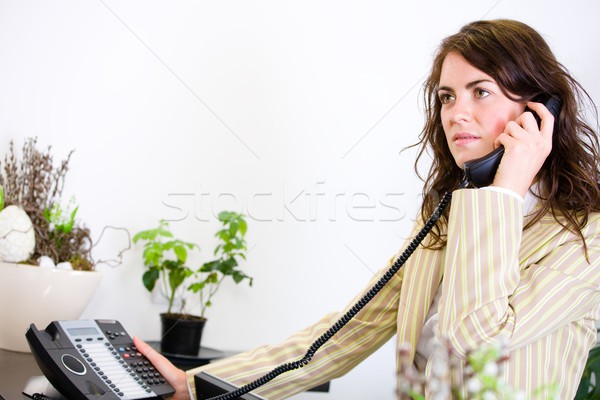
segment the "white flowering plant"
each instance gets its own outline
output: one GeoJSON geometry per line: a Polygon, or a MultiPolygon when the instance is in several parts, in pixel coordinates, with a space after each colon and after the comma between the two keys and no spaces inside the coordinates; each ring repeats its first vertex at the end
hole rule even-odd
{"type": "Polygon", "coordinates": [[[96,263],[91,256],[92,241],[89,229],[74,219],[78,208],[73,206],[73,201],[65,208],[61,207],[61,197],[72,151],[61,163],[55,164],[49,146],[45,151],[37,149],[37,138],[27,138],[19,155],[15,149],[12,140],[4,160],[0,160],[0,186],[2,191],[0,209],[0,261],[49,266],[68,264],[68,269],[85,270],[94,270],[96,263]]]}
{"type": "MultiPolygon", "coordinates": [[[[458,359],[451,356],[451,351],[438,338],[433,338],[431,344],[433,350],[432,354],[429,380],[409,362],[401,362],[409,359],[408,355],[410,351],[410,347],[401,347],[399,351],[400,364],[397,389],[398,399],[425,400],[425,395],[427,391],[427,399],[437,400],[448,399],[461,399],[465,398],[461,393],[466,392],[466,398],[480,400],[496,399],[525,400],[525,395],[502,382],[500,378],[503,366],[509,359],[505,343],[498,343],[482,346],[467,355],[466,365],[462,370],[462,380],[464,387],[458,387],[452,380],[461,370],[458,359]]],[[[550,392],[556,392],[553,384],[538,388],[539,393],[546,388],[550,392]]],[[[543,399],[555,399],[554,395],[543,399]]]]}
{"type": "Polygon", "coordinates": [[[77,206],[74,207],[74,198],[71,198],[68,206],[63,209],[61,205],[58,203],[53,204],[50,208],[46,208],[43,213],[44,217],[49,223],[49,232],[71,233],[75,225],[75,217],[78,210],[77,206]]]}

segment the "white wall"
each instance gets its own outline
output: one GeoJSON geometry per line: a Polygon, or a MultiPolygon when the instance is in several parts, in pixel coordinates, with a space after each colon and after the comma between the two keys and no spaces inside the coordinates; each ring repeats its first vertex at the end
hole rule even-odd
{"type": "MultiPolygon", "coordinates": [[[[212,347],[237,350],[280,340],[332,310],[341,308],[399,248],[409,230],[419,202],[420,182],[412,171],[415,151],[398,152],[416,141],[422,121],[419,89],[439,40],[475,18],[517,18],[542,31],[560,59],[600,104],[598,3],[591,0],[578,2],[495,0],[454,2],[344,1],[209,1],[44,1],[0,0],[0,147],[4,155],[11,139],[20,147],[25,137],[38,136],[41,146],[52,145],[58,160],[74,149],[64,200],[75,194],[80,217],[98,239],[104,225],[126,227],[131,233],[154,226],[160,218],[172,220],[172,228],[182,238],[201,243],[205,260],[212,254],[215,214],[224,209],[237,209],[249,215],[247,272],[255,277],[254,288],[225,288],[212,311],[203,344],[212,347]]],[[[126,253],[123,265],[115,269],[105,268],[102,285],[82,317],[119,319],[131,332],[151,340],[159,337],[158,314],[165,306],[153,303],[141,283],[140,247],[126,253]]],[[[392,341],[353,372],[333,384],[330,394],[301,394],[297,399],[392,399],[394,387],[394,347],[392,341]]],[[[123,238],[116,232],[104,238],[95,253],[98,258],[112,257],[123,238]]]]}

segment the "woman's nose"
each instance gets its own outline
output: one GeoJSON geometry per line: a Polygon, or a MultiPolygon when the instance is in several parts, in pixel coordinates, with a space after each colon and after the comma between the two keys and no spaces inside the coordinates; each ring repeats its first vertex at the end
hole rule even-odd
{"type": "Polygon", "coordinates": [[[472,118],[472,109],[471,105],[468,100],[464,99],[457,98],[453,104],[452,111],[450,116],[452,123],[460,123],[471,122],[472,118]]]}

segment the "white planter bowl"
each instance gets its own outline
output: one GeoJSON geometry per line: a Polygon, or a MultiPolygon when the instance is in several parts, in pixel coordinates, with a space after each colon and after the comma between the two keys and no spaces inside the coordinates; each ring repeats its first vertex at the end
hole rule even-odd
{"type": "Polygon", "coordinates": [[[31,352],[25,338],[25,333],[30,324],[34,323],[38,329],[45,329],[50,322],[56,320],[67,320],[78,319],[88,304],[95,292],[101,280],[102,274],[97,272],[58,270],[53,268],[41,268],[29,265],[0,262],[0,348],[20,352],[31,352]]]}

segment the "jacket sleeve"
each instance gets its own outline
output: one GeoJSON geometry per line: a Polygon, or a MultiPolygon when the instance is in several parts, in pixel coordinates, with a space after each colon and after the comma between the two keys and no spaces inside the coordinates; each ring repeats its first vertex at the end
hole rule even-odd
{"type": "Polygon", "coordinates": [[[584,318],[595,319],[600,303],[600,225],[598,215],[591,215],[583,233],[589,250],[586,257],[580,238],[553,220],[545,219],[538,224],[547,226],[530,228],[539,230],[540,235],[529,234],[527,241],[523,241],[523,213],[521,203],[512,196],[492,191],[469,189],[454,192],[448,226],[448,240],[443,267],[444,275],[439,310],[440,319],[439,334],[449,339],[449,343],[456,354],[461,357],[481,344],[503,339],[511,349],[527,345],[563,326],[584,318]]]}
{"type": "MultiPolygon", "coordinates": [[[[375,351],[393,336],[395,332],[398,300],[403,275],[399,271],[376,297],[372,300],[330,340],[320,348],[309,363],[300,369],[284,373],[269,383],[253,392],[268,399],[281,399],[312,388],[346,373],[375,351]]],[[[315,324],[293,335],[278,345],[261,347],[187,372],[191,390],[195,397],[194,375],[201,371],[205,371],[240,387],[262,376],[281,364],[295,361],[303,358],[310,345],[333,325],[345,312],[328,314],[315,324]]],[[[350,303],[350,307],[367,292],[388,268],[385,268],[374,277],[365,290],[350,303]]]]}

